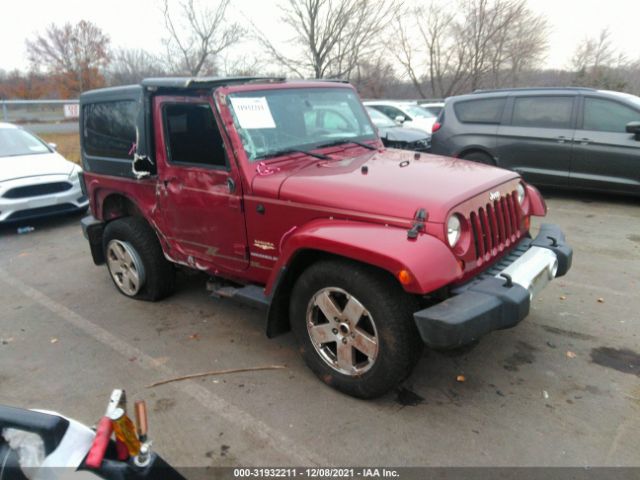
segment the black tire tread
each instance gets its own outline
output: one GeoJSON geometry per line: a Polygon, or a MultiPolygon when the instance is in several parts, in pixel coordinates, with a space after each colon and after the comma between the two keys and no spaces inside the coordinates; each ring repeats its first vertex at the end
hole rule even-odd
{"type": "MultiPolygon", "coordinates": [[[[175,269],[172,263],[165,258],[160,244],[155,232],[143,218],[130,216],[119,218],[108,223],[105,228],[103,238],[103,249],[106,259],[106,249],[108,242],[114,238],[129,242],[139,254],[144,265],[146,276],[146,282],[137,294],[131,298],[149,301],[158,301],[170,295],[175,290],[175,269]]],[[[116,289],[122,294],[126,296],[116,285],[116,289]]]]}
{"type": "Polygon", "coordinates": [[[302,355],[308,365],[321,380],[340,391],[359,398],[375,398],[394,388],[409,375],[421,356],[423,344],[413,320],[412,314],[418,309],[418,303],[416,299],[402,290],[398,282],[387,273],[366,265],[341,259],[319,261],[303,272],[293,287],[290,317],[293,331],[298,341],[302,355]],[[373,313],[380,340],[380,350],[375,365],[359,378],[349,377],[333,370],[319,357],[308,336],[306,325],[306,307],[311,296],[319,289],[329,285],[340,287],[353,294],[373,313]]]}

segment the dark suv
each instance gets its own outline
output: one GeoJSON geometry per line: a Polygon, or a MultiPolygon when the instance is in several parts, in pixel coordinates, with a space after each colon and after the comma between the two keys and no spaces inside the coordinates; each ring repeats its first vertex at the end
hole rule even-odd
{"type": "Polygon", "coordinates": [[[536,88],[487,91],[449,98],[433,129],[432,152],[481,162],[515,170],[533,184],[612,191],[621,193],[640,194],[640,98],[629,94],[583,88],[536,88]]]}

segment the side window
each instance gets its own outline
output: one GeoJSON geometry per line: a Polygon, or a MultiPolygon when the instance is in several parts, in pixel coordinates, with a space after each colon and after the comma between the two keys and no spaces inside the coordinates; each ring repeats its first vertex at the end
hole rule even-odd
{"type": "Polygon", "coordinates": [[[406,120],[411,120],[408,116],[401,111],[394,107],[389,106],[385,105],[379,105],[373,107],[380,111],[385,115],[393,120],[398,116],[403,116],[406,120]]]}
{"type": "Polygon", "coordinates": [[[589,130],[626,133],[625,127],[628,122],[640,120],[640,113],[631,108],[616,102],[597,98],[585,97],[584,104],[584,120],[583,129],[589,130]]]}
{"type": "Polygon", "coordinates": [[[457,117],[460,122],[465,123],[499,124],[500,122],[506,99],[507,98],[491,98],[465,101],[454,104],[454,110],[457,117]]]}
{"type": "Polygon", "coordinates": [[[226,157],[221,136],[215,121],[209,104],[169,104],[164,106],[164,117],[168,155],[170,163],[223,167],[227,166],[226,157]]]}
{"type": "Polygon", "coordinates": [[[571,119],[573,103],[573,96],[556,96],[548,97],[520,97],[515,99],[513,112],[512,125],[517,126],[549,128],[571,128],[571,119]]]}
{"type": "Polygon", "coordinates": [[[82,132],[85,151],[88,155],[127,159],[134,155],[130,153],[136,141],[136,118],[138,114],[138,106],[134,100],[118,101],[85,104],[83,113],[84,123],[82,132]]]}

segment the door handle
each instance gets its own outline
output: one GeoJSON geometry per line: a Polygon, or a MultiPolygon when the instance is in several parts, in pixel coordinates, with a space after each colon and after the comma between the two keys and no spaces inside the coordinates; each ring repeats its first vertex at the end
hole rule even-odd
{"type": "Polygon", "coordinates": [[[565,136],[558,136],[557,138],[557,142],[562,144],[564,143],[569,139],[565,136]]]}
{"type": "Polygon", "coordinates": [[[589,138],[582,138],[578,140],[581,145],[586,145],[590,143],[591,141],[591,139],[589,138]]]}

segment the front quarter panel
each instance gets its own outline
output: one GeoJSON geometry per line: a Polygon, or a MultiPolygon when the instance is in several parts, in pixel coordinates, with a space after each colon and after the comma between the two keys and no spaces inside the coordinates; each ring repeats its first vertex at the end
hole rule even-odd
{"type": "Polygon", "coordinates": [[[267,296],[271,293],[280,271],[292,263],[296,254],[306,250],[320,251],[365,263],[387,271],[395,277],[402,269],[409,270],[411,281],[402,287],[409,293],[426,294],[444,286],[459,278],[462,272],[451,250],[437,238],[423,233],[415,240],[408,240],[406,230],[400,228],[381,225],[373,225],[360,222],[324,219],[313,221],[298,229],[285,239],[280,256],[271,274],[265,290],[267,296]]]}

